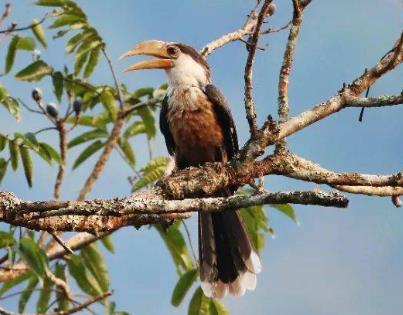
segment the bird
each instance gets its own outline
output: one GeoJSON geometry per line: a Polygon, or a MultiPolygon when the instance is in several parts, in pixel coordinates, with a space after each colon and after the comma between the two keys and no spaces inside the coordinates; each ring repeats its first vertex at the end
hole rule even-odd
{"type": "MultiPolygon", "coordinates": [[[[138,62],[126,68],[124,72],[146,69],[165,69],[168,81],[167,93],[162,103],[159,122],[160,129],[165,139],[168,152],[174,159],[177,170],[192,166],[199,166],[207,162],[227,162],[236,157],[239,150],[236,127],[228,102],[218,87],[212,84],[211,71],[206,59],[192,47],[182,43],[153,40],[147,40],[137,44],[134,48],[122,54],[121,59],[133,56],[151,56],[155,58],[138,62]]],[[[235,209],[221,212],[206,213],[199,212],[198,220],[199,271],[202,289],[206,297],[222,298],[228,294],[236,296],[243,296],[247,290],[254,290],[256,286],[256,276],[261,270],[261,263],[260,258],[249,237],[246,228],[239,211],[235,209]]],[[[213,195],[223,197],[232,195],[234,191],[230,189],[224,189],[213,195]]]]}

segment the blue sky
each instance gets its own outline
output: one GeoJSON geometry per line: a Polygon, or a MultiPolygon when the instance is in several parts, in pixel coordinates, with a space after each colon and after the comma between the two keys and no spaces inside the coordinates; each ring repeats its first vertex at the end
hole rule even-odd
{"type": "MultiPolygon", "coordinates": [[[[263,272],[259,275],[257,290],[240,299],[228,298],[226,302],[232,314],[280,314],[285,315],[324,314],[329,315],[345,313],[354,315],[397,314],[403,307],[403,212],[392,206],[390,199],[349,195],[350,205],[347,210],[296,205],[300,226],[296,225],[274,210],[266,209],[277,237],[269,240],[262,254],[263,272]]],[[[373,64],[392,47],[403,27],[403,2],[399,0],[314,0],[306,12],[296,53],[290,88],[291,115],[295,115],[334,94],[345,82],[349,82],[373,64]]],[[[147,39],[158,39],[184,42],[198,48],[220,35],[238,28],[255,1],[236,0],[204,1],[200,0],[182,1],[128,0],[79,1],[106,42],[113,60],[137,42],[147,39]]],[[[290,149],[333,170],[388,174],[402,169],[403,153],[403,107],[365,110],[364,123],[358,123],[359,109],[346,109],[289,138],[290,149]]],[[[176,309],[169,305],[171,293],[176,281],[176,275],[167,251],[154,230],[126,228],[114,234],[116,255],[107,255],[115,298],[120,308],[135,314],[186,314],[186,307],[176,309]]],[[[241,144],[248,138],[243,102],[243,73],[246,51],[242,43],[233,43],[214,53],[208,60],[213,70],[213,80],[227,96],[236,120],[241,144]]],[[[279,33],[261,39],[270,46],[265,52],[258,52],[254,73],[256,103],[260,122],[269,114],[276,115],[278,73],[287,34],[279,33]]],[[[22,173],[9,173],[0,189],[14,192],[20,197],[28,199],[49,199],[56,171],[39,162],[35,169],[34,188],[27,189],[22,173]]],[[[131,191],[126,179],[130,172],[115,153],[90,197],[110,197],[126,195],[131,191]]],[[[128,64],[115,62],[120,80],[131,88],[159,85],[165,81],[163,73],[155,71],[124,74],[120,71],[128,64]]],[[[19,125],[0,108],[0,130],[7,133],[16,130],[34,130],[44,126],[44,122],[25,112],[19,125]]],[[[371,90],[371,95],[398,94],[403,88],[403,67],[383,77],[371,90]]],[[[31,6],[32,1],[14,0],[12,19],[22,24],[44,14],[44,9],[31,6]]],[[[91,161],[70,174],[64,186],[63,198],[75,198],[83,179],[90,172],[91,161]]],[[[282,190],[313,189],[315,185],[272,176],[266,179],[266,188],[275,191],[282,190]]],[[[49,49],[43,52],[43,59],[60,67],[71,60],[64,52],[64,40],[59,40],[49,45],[49,49]]],[[[290,18],[291,1],[277,1],[278,11],[266,26],[275,27],[284,25],[290,18]]],[[[28,101],[33,84],[13,82],[10,77],[0,78],[11,93],[28,101]]],[[[94,75],[94,82],[111,83],[111,76],[103,62],[94,75]]],[[[144,140],[133,142],[139,164],[147,160],[144,140]]],[[[166,150],[160,135],[154,144],[155,154],[166,155],[166,150]]],[[[27,64],[30,57],[18,55],[17,65],[27,64]]],[[[5,56],[6,42],[0,46],[0,56],[5,56]]],[[[49,81],[39,84],[44,90],[49,88],[49,81]]],[[[54,141],[52,134],[46,134],[43,139],[54,141]]],[[[44,92],[48,100],[53,97],[50,92],[44,92]]],[[[194,231],[194,219],[189,223],[194,231]]]]}

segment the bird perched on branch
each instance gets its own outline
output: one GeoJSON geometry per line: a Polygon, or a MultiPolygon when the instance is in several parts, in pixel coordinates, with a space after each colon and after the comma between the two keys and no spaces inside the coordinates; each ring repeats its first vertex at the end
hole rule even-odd
{"type": "MultiPolygon", "coordinates": [[[[236,129],[230,109],[225,98],[218,88],[211,84],[211,74],[209,66],[204,58],[192,47],[179,43],[170,43],[154,40],[149,40],[138,44],[131,50],[122,55],[122,58],[139,55],[149,55],[157,58],[139,62],[125,69],[125,71],[131,71],[145,69],[164,69],[168,78],[168,92],[163,102],[160,117],[160,129],[164,136],[168,151],[175,159],[176,165],[179,169],[199,165],[206,162],[228,162],[239,152],[236,129]]],[[[244,295],[246,289],[254,290],[256,286],[256,275],[261,269],[260,259],[247,234],[238,210],[214,213],[200,213],[198,218],[199,240],[199,262],[201,285],[205,296],[221,298],[228,293],[238,296],[244,295]]],[[[216,196],[227,196],[233,193],[229,188],[216,194],[216,196]]]]}

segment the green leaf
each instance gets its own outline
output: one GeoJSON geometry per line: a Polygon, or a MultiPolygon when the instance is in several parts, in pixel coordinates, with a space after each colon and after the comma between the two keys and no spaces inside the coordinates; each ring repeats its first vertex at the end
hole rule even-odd
{"type": "MultiPolygon", "coordinates": [[[[56,292],[56,298],[58,307],[58,311],[64,311],[68,309],[69,307],[69,302],[66,298],[64,293],[59,290],[57,291],[56,292]]],[[[67,267],[65,265],[58,263],[56,263],[55,268],[55,276],[60,279],[64,281],[66,281],[65,267],[67,267]]]]}
{"type": "Polygon", "coordinates": [[[144,96],[147,96],[152,97],[154,90],[154,88],[152,87],[143,87],[138,89],[133,93],[131,95],[132,98],[136,98],[136,99],[140,98],[144,96]]]}
{"type": "MultiPolygon", "coordinates": [[[[0,231],[0,248],[8,247],[13,245],[15,244],[15,240],[12,234],[2,231],[0,231]]],[[[0,180],[1,182],[1,178],[0,180]]]]}
{"type": "Polygon", "coordinates": [[[168,161],[169,160],[164,157],[157,157],[149,162],[146,166],[141,169],[140,172],[142,176],[134,183],[132,189],[132,193],[154,182],[163,176],[165,173],[166,168],[168,161]]]}
{"type": "Polygon", "coordinates": [[[191,299],[188,309],[188,315],[209,315],[210,299],[204,296],[201,287],[197,288],[191,299]]]}
{"type": "Polygon", "coordinates": [[[22,37],[18,35],[14,36],[10,42],[7,53],[5,67],[5,73],[8,73],[11,69],[14,63],[17,50],[26,50],[30,51],[34,50],[35,46],[35,44],[34,40],[30,37],[22,37]]]}
{"type": "Polygon", "coordinates": [[[2,100],[1,101],[1,102],[15,119],[19,122],[21,118],[21,114],[19,105],[18,101],[14,98],[10,96],[8,96],[2,100]]]}
{"type": "Polygon", "coordinates": [[[35,37],[41,45],[45,48],[47,48],[47,46],[44,29],[43,28],[39,21],[36,19],[35,18],[32,22],[33,28],[32,26],[32,31],[35,37]]]}
{"type": "Polygon", "coordinates": [[[38,283],[38,279],[36,276],[32,275],[31,274],[30,280],[29,280],[26,288],[25,288],[20,296],[20,298],[18,304],[18,312],[23,313],[24,313],[25,308],[34,290],[38,283]]]}
{"type": "Polygon", "coordinates": [[[291,205],[287,204],[273,204],[269,206],[273,208],[274,208],[286,215],[288,217],[296,223],[298,223],[298,220],[294,209],[291,205]]]}
{"type": "Polygon", "coordinates": [[[8,142],[8,138],[7,137],[0,134],[0,152],[3,151],[6,146],[8,142]]]}
{"type": "Polygon", "coordinates": [[[101,241],[104,246],[109,252],[114,253],[114,247],[111,235],[106,235],[105,237],[101,238],[101,241]]]}
{"type": "Polygon", "coordinates": [[[39,146],[39,144],[34,133],[30,132],[28,132],[24,134],[23,138],[24,144],[31,148],[32,149],[37,149],[39,146]]]}
{"type": "Polygon", "coordinates": [[[171,299],[171,304],[174,306],[179,306],[182,301],[194,282],[196,281],[198,273],[198,269],[193,269],[183,274],[179,279],[174,289],[171,299]]]}
{"type": "Polygon", "coordinates": [[[92,37],[94,37],[94,31],[92,28],[88,28],[90,29],[87,29],[82,32],[75,35],[71,38],[68,41],[66,45],[66,52],[69,54],[75,51],[75,50],[79,45],[88,40],[92,37]]]}
{"type": "Polygon", "coordinates": [[[264,233],[270,233],[270,229],[268,225],[268,219],[266,215],[262,206],[251,206],[251,207],[240,209],[240,213],[243,219],[246,226],[249,237],[253,244],[255,248],[259,251],[264,247],[265,242],[264,237],[264,233]]]}
{"type": "Polygon", "coordinates": [[[80,256],[74,255],[70,255],[67,263],[69,271],[72,276],[75,280],[77,284],[80,288],[82,290],[86,293],[95,296],[101,294],[101,290],[95,280],[92,276],[88,274],[80,256]]]}
{"type": "Polygon", "coordinates": [[[20,153],[23,165],[24,173],[29,187],[32,187],[32,180],[33,166],[31,157],[28,148],[24,146],[21,146],[20,149],[20,153]]]}
{"type": "Polygon", "coordinates": [[[41,6],[62,6],[64,5],[66,1],[64,0],[39,0],[34,4],[41,6]]]}
{"type": "Polygon", "coordinates": [[[94,35],[95,36],[90,37],[82,43],[78,49],[77,49],[75,57],[76,59],[80,59],[81,56],[85,54],[90,54],[92,50],[98,48],[96,47],[100,47],[102,43],[99,39],[98,36],[94,35]]]}
{"type": "Polygon", "coordinates": [[[92,244],[85,247],[81,250],[81,254],[84,263],[87,268],[95,278],[99,286],[102,290],[104,292],[108,291],[109,285],[109,278],[107,268],[103,256],[99,250],[96,244],[92,244]]]}
{"type": "Polygon", "coordinates": [[[1,82],[0,83],[0,102],[5,98],[8,96],[8,92],[4,86],[3,86],[1,82]]]}
{"type": "Polygon", "coordinates": [[[92,140],[100,138],[105,138],[109,136],[109,134],[105,131],[100,129],[96,129],[84,133],[72,139],[68,144],[68,148],[71,148],[78,145],[86,142],[92,140]]]}
{"type": "Polygon", "coordinates": [[[43,61],[39,60],[34,62],[16,74],[15,78],[18,80],[25,81],[38,81],[47,75],[50,75],[53,71],[52,67],[51,67],[43,61]]]}
{"type": "Polygon", "coordinates": [[[61,158],[59,154],[53,147],[46,143],[42,142],[38,144],[43,148],[43,149],[47,151],[47,152],[51,157],[54,161],[56,161],[60,166],[62,163],[62,162],[61,158]]]}
{"type": "Polygon", "coordinates": [[[45,314],[48,308],[48,304],[49,304],[52,292],[53,284],[53,282],[47,277],[46,277],[43,282],[42,290],[41,290],[37,304],[36,310],[38,315],[39,314],[45,314]]]}
{"type": "Polygon", "coordinates": [[[84,22],[85,20],[81,17],[75,15],[63,14],[52,23],[49,27],[50,29],[56,28],[67,25],[71,25],[70,26],[78,22],[84,22]]]}
{"type": "Polygon", "coordinates": [[[10,157],[12,168],[15,172],[16,171],[18,167],[19,155],[19,147],[15,140],[11,141],[9,141],[9,149],[10,157]]]}
{"type": "Polygon", "coordinates": [[[34,50],[36,45],[34,39],[31,37],[20,37],[18,42],[17,45],[17,49],[21,50],[32,51],[34,50]]]}
{"type": "Polygon", "coordinates": [[[105,129],[107,127],[105,127],[108,123],[112,122],[111,116],[110,116],[109,112],[106,110],[95,116],[94,117],[93,121],[94,125],[101,129],[105,129]]]}
{"type": "Polygon", "coordinates": [[[106,126],[104,122],[99,120],[96,120],[95,117],[91,116],[80,116],[78,120],[77,121],[75,117],[70,117],[65,121],[68,123],[73,124],[78,123],[76,124],[90,127],[95,127],[106,131],[106,126]]]}
{"type": "Polygon", "coordinates": [[[0,296],[1,296],[7,292],[12,288],[25,281],[30,278],[33,274],[30,272],[25,274],[24,274],[13,279],[9,280],[5,282],[4,283],[0,290],[0,296]]]}
{"type": "Polygon", "coordinates": [[[135,121],[125,130],[124,135],[125,138],[129,138],[137,135],[142,133],[146,133],[146,127],[143,121],[135,121]]]}
{"type": "Polygon", "coordinates": [[[158,225],[154,225],[164,241],[169,251],[177,269],[177,273],[180,275],[184,272],[193,269],[193,262],[188,250],[186,243],[182,234],[179,228],[181,222],[177,222],[166,228],[164,228],[158,225]]]}
{"type": "Polygon", "coordinates": [[[115,315],[116,304],[115,302],[107,301],[106,300],[105,313],[103,314],[108,315],[115,315]]]}
{"type": "Polygon", "coordinates": [[[41,278],[45,277],[48,270],[48,259],[45,253],[38,245],[35,241],[27,237],[20,240],[19,245],[19,250],[21,255],[24,260],[32,269],[37,276],[41,278]]]}
{"type": "Polygon", "coordinates": [[[69,39],[66,45],[66,52],[68,53],[72,53],[75,49],[80,43],[83,39],[83,37],[82,33],[78,33],[69,39]]]}
{"type": "Polygon", "coordinates": [[[86,78],[90,77],[93,72],[99,61],[100,54],[101,52],[101,48],[96,48],[91,51],[88,61],[84,70],[84,72],[83,77],[86,78]]]}
{"type": "Polygon", "coordinates": [[[227,315],[229,314],[222,303],[218,300],[212,299],[210,299],[210,308],[209,306],[210,311],[210,315],[227,315]]]}
{"type": "MultiPolygon", "coordinates": [[[[8,164],[8,163],[4,158],[0,158],[0,185],[2,181],[5,176],[7,170],[8,164]]],[[[1,238],[0,240],[0,245],[1,243],[1,238]]],[[[0,247],[1,249],[1,245],[0,247]]]]}
{"type": "Polygon", "coordinates": [[[117,109],[115,104],[115,100],[111,92],[105,89],[101,92],[100,99],[105,108],[108,112],[109,113],[112,120],[115,120],[117,115],[117,109]]]}
{"type": "Polygon", "coordinates": [[[130,166],[134,167],[136,163],[135,155],[133,150],[128,140],[124,139],[125,138],[120,138],[118,142],[118,144],[122,151],[126,160],[130,166]]]}
{"type": "Polygon", "coordinates": [[[148,107],[143,107],[139,109],[138,108],[138,113],[141,117],[143,121],[146,128],[146,132],[149,139],[151,139],[155,137],[156,133],[156,126],[154,117],[151,111],[148,107]]]}
{"type": "Polygon", "coordinates": [[[54,93],[59,103],[61,102],[62,97],[63,93],[64,83],[63,74],[59,71],[58,71],[52,74],[52,81],[54,89],[54,93]]]}
{"type": "Polygon", "coordinates": [[[85,149],[82,152],[75,161],[73,165],[73,169],[75,169],[86,160],[95,153],[102,148],[105,144],[105,142],[99,140],[97,141],[96,141],[91,144],[85,149]]]}
{"type": "Polygon", "coordinates": [[[81,57],[77,59],[77,57],[75,60],[74,69],[74,73],[77,77],[79,75],[82,69],[82,68],[87,61],[90,54],[88,53],[86,53],[79,56],[81,57]]]}
{"type": "Polygon", "coordinates": [[[17,35],[15,36],[14,36],[10,42],[7,53],[5,65],[5,73],[7,74],[11,69],[14,63],[17,50],[17,45],[20,38],[21,37],[17,35]]]}

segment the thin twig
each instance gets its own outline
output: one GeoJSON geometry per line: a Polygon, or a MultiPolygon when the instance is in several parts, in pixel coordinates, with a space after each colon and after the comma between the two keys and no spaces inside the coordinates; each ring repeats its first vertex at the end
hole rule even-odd
{"type": "Polygon", "coordinates": [[[101,155],[97,161],[94,167],[80,191],[79,195],[78,200],[84,200],[87,195],[92,189],[94,184],[103,170],[113,150],[116,145],[121,133],[124,124],[126,107],[121,91],[119,83],[113,66],[111,60],[103,47],[102,51],[105,58],[109,66],[114,81],[119,103],[120,103],[120,108],[118,112],[117,117],[114,123],[112,131],[110,136],[104,147],[104,149],[101,155]]]}
{"type": "Polygon", "coordinates": [[[183,225],[188,239],[189,245],[191,249],[192,255],[195,263],[198,264],[198,260],[196,255],[195,252],[193,245],[192,240],[190,233],[190,232],[187,225],[185,221],[183,221],[183,225]]]}
{"type": "Polygon", "coordinates": [[[285,25],[281,27],[277,28],[269,28],[265,31],[264,31],[259,34],[264,35],[274,33],[280,32],[289,28],[292,23],[292,20],[290,21],[285,25]]]}
{"type": "Polygon", "coordinates": [[[118,100],[121,108],[125,107],[124,106],[124,101],[121,90],[119,82],[117,76],[110,58],[105,49],[106,48],[102,48],[102,52],[104,56],[107,61],[111,73],[114,81],[115,87],[117,94],[118,100]]]}
{"type": "Polygon", "coordinates": [[[247,35],[251,35],[255,27],[257,19],[256,20],[256,15],[253,10],[245,23],[242,28],[233,32],[224,35],[218,38],[207,44],[201,49],[200,54],[206,57],[215,50],[231,42],[240,40],[247,35]]]}
{"type": "Polygon", "coordinates": [[[45,114],[42,109],[41,111],[40,109],[40,111],[35,109],[30,108],[21,98],[18,98],[18,100],[22,105],[25,108],[29,111],[35,113],[43,115],[45,115],[45,114]]]}
{"type": "Polygon", "coordinates": [[[260,34],[261,27],[263,23],[265,17],[270,4],[271,4],[272,0],[265,0],[259,13],[254,31],[252,36],[249,42],[248,51],[249,51],[245,67],[244,79],[245,81],[245,108],[250,131],[252,139],[255,138],[257,130],[256,115],[254,100],[252,92],[253,87],[252,84],[252,77],[253,65],[258,42],[260,34]]]}
{"type": "Polygon", "coordinates": [[[45,127],[47,128],[43,128],[33,133],[36,135],[45,131],[53,130],[57,130],[57,128],[55,127],[45,127]]]}
{"type": "Polygon", "coordinates": [[[28,30],[33,28],[43,23],[51,14],[50,13],[46,13],[39,21],[35,23],[31,23],[30,25],[23,27],[18,28],[17,29],[16,24],[14,24],[8,28],[4,30],[0,30],[0,34],[10,34],[11,32],[15,32],[28,30]]]}
{"type": "Polygon", "coordinates": [[[57,128],[59,135],[59,147],[61,159],[61,163],[59,164],[59,168],[54,187],[54,197],[56,200],[60,198],[60,193],[62,184],[64,179],[66,163],[67,163],[67,131],[65,125],[65,121],[61,119],[57,121],[57,128]]]}
{"type": "MultiPolygon", "coordinates": [[[[279,77],[278,92],[279,92],[278,99],[278,113],[280,122],[284,122],[288,119],[289,111],[289,101],[288,97],[289,89],[289,77],[291,73],[296,46],[297,41],[300,30],[301,25],[303,18],[303,11],[304,7],[301,5],[300,0],[293,0],[293,17],[286,47],[284,53],[282,65],[280,71],[279,77]]],[[[283,139],[277,144],[277,150],[281,149],[285,149],[286,141],[287,140],[283,139]]]]}
{"type": "Polygon", "coordinates": [[[5,6],[5,8],[1,17],[0,18],[0,26],[8,16],[11,11],[11,3],[6,3],[5,6]]]}
{"type": "Polygon", "coordinates": [[[106,298],[112,294],[113,293],[109,291],[107,292],[101,294],[101,295],[94,297],[91,298],[77,306],[65,311],[56,312],[48,314],[46,315],[67,315],[75,313],[80,311],[95,303],[100,301],[106,298]]]}
{"type": "Polygon", "coordinates": [[[60,237],[54,232],[49,231],[49,234],[52,235],[52,236],[66,251],[67,252],[71,254],[74,254],[74,252],[60,237]]]}

